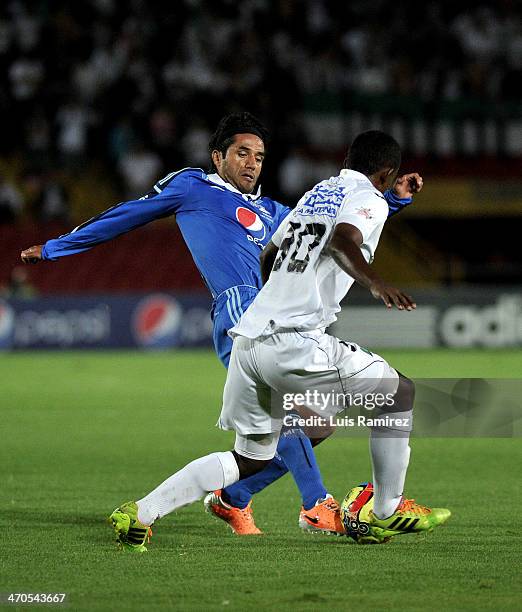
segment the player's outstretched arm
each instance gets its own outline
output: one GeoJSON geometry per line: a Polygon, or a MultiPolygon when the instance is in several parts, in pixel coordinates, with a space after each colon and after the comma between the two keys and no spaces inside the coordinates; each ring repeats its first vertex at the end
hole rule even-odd
{"type": "Polygon", "coordinates": [[[69,233],[48,241],[43,245],[35,245],[21,252],[21,258],[24,263],[36,263],[42,260],[55,260],[62,257],[83,252],[97,245],[105,242],[157,219],[171,215],[176,213],[184,199],[187,188],[187,182],[173,180],[164,190],[150,198],[146,197],[139,199],[119,203],[78,226],[69,233]]]}
{"type": "Polygon", "coordinates": [[[330,254],[339,266],[354,279],[369,290],[376,299],[381,299],[388,309],[394,305],[400,310],[410,311],[417,308],[411,297],[396,288],[386,284],[384,280],[379,277],[363,257],[360,247],[363,241],[361,231],[356,227],[348,223],[340,223],[336,227],[329,245],[330,254]]]}

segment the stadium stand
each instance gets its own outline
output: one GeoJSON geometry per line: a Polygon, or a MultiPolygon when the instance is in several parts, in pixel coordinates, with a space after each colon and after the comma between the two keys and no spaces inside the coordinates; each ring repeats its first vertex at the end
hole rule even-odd
{"type": "MultiPolygon", "coordinates": [[[[28,268],[31,282],[40,294],[75,293],[99,293],[148,292],[172,290],[191,291],[205,291],[205,286],[193,262],[190,254],[175,224],[163,222],[154,227],[141,228],[118,238],[117,246],[113,243],[103,245],[72,258],[63,258],[57,265],[51,262],[28,268]]],[[[0,278],[7,280],[13,267],[17,265],[20,244],[32,244],[66,232],[71,228],[56,224],[32,225],[21,228],[13,226],[0,226],[0,237],[1,251],[6,255],[0,258],[0,278]]]]}

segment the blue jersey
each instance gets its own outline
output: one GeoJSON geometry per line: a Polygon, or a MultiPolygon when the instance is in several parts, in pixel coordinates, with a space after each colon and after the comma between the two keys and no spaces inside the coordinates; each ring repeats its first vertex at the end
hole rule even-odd
{"type": "Polygon", "coordinates": [[[70,233],[49,241],[43,246],[42,259],[54,260],[60,257],[81,252],[156,219],[176,214],[176,220],[185,241],[200,272],[214,298],[232,287],[248,286],[258,290],[261,286],[259,263],[259,254],[281,222],[289,212],[289,208],[267,197],[243,194],[224,181],[216,174],[208,175],[201,169],[189,168],[168,175],[157,183],[151,192],[139,199],[120,203],[105,211],[76,228],[70,233]]]}

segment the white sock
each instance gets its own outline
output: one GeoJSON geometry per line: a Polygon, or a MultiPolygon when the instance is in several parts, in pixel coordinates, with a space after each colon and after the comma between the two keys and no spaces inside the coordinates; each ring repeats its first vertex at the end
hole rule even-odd
{"type": "Polygon", "coordinates": [[[137,501],[138,509],[138,520],[145,525],[151,525],[155,520],[164,516],[177,509],[200,499],[208,492],[228,486],[239,480],[239,470],[233,452],[217,452],[195,460],[168,478],[155,489],[143,498],[137,501]]]}
{"type": "Polygon", "coordinates": [[[389,434],[383,434],[382,430],[378,432],[372,431],[370,437],[370,446],[373,468],[374,502],[374,513],[377,518],[383,519],[392,515],[401,501],[410,456],[409,435],[405,432],[399,432],[390,430],[389,434]],[[392,437],[382,437],[388,435],[392,437]]]}

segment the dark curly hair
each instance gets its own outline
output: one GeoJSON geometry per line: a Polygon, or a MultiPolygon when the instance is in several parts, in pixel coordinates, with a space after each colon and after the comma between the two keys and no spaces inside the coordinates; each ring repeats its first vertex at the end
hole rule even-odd
{"type": "Polygon", "coordinates": [[[209,140],[210,172],[216,172],[217,170],[212,160],[212,151],[219,150],[224,157],[228,148],[234,141],[234,136],[239,133],[255,134],[261,139],[266,146],[269,137],[269,133],[266,127],[258,119],[248,112],[239,112],[226,115],[220,121],[214,133],[209,140]]]}
{"type": "Polygon", "coordinates": [[[385,168],[391,168],[398,170],[401,163],[401,150],[399,145],[393,137],[383,132],[376,130],[372,130],[361,133],[356,137],[351,145],[344,163],[344,167],[361,172],[367,176],[369,176],[385,168]]]}

